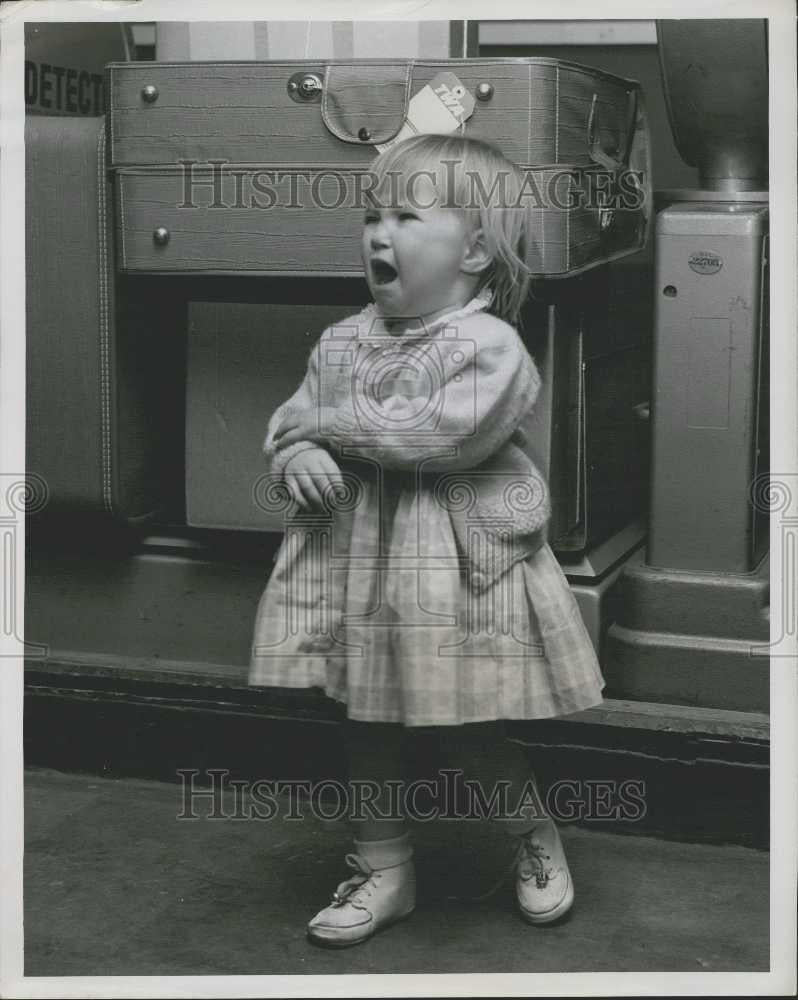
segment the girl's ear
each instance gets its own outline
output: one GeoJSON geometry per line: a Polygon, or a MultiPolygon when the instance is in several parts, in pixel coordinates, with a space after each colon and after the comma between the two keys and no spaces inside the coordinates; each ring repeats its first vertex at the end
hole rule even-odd
{"type": "Polygon", "coordinates": [[[461,270],[468,274],[478,274],[485,270],[490,264],[490,257],[485,242],[483,229],[477,229],[472,233],[464,252],[461,270]]]}

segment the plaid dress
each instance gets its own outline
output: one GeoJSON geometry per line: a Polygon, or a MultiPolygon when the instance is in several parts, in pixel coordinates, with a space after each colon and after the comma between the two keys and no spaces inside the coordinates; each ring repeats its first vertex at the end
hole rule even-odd
{"type": "Polygon", "coordinates": [[[403,723],[408,726],[452,725],[502,719],[533,719],[567,714],[600,704],[604,685],[596,656],[569,585],[548,545],[517,561],[487,588],[477,592],[470,584],[449,511],[418,477],[397,469],[377,469],[374,462],[351,460],[341,463],[346,488],[324,513],[295,510],[287,521],[285,537],[256,613],[250,671],[252,685],[297,688],[317,687],[345,706],[347,715],[354,720],[403,723]]]}

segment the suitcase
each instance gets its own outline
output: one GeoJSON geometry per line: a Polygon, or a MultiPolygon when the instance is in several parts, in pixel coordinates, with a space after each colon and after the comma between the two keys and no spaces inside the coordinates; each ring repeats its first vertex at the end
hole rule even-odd
{"type": "Polygon", "coordinates": [[[571,63],[539,58],[418,61],[380,60],[202,63],[112,63],[107,69],[108,162],[115,175],[119,268],[128,273],[360,274],[359,233],[362,221],[362,177],[380,144],[388,143],[403,127],[411,99],[443,70],[453,73],[477,100],[463,134],[490,141],[528,172],[527,196],[540,238],[529,252],[528,266],[539,276],[568,276],[639,250],[647,240],[651,211],[648,126],[639,84],[571,63]]]}
{"type": "Polygon", "coordinates": [[[46,481],[48,501],[44,514],[65,513],[104,514],[135,522],[155,515],[182,485],[182,462],[174,465],[174,448],[167,459],[164,447],[171,434],[163,429],[182,422],[182,394],[178,389],[184,376],[175,381],[174,339],[164,336],[164,328],[175,324],[167,308],[144,317],[145,303],[132,303],[117,314],[112,248],[113,220],[110,193],[104,166],[104,119],[36,116],[26,120],[26,257],[27,469],[46,481]]]}

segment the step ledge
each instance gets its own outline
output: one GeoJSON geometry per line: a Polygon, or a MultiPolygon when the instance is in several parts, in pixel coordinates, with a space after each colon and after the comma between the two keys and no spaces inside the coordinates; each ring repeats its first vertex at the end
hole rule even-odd
{"type": "MultiPolygon", "coordinates": [[[[188,685],[193,687],[218,688],[255,692],[247,684],[247,668],[240,665],[204,663],[128,657],[105,654],[64,651],[40,659],[32,658],[26,661],[26,673],[31,687],[56,686],[62,690],[69,687],[65,682],[71,677],[75,688],[78,677],[104,678],[159,685],[188,685]],[[59,681],[51,685],[36,680],[36,674],[59,681]]],[[[769,717],[767,713],[741,711],[692,705],[613,699],[607,699],[599,706],[550,720],[564,723],[749,740],[767,742],[769,738],[769,717]]],[[[325,700],[317,691],[295,691],[297,703],[317,706],[325,700]]],[[[330,719],[337,718],[331,710],[330,719]]]]}
{"type": "Polygon", "coordinates": [[[611,639],[639,647],[668,648],[674,650],[722,651],[727,653],[747,656],[753,660],[758,659],[767,665],[767,657],[753,651],[767,648],[766,638],[738,639],[719,636],[693,635],[689,634],[653,631],[629,628],[613,622],[608,631],[608,635],[611,639]]]}

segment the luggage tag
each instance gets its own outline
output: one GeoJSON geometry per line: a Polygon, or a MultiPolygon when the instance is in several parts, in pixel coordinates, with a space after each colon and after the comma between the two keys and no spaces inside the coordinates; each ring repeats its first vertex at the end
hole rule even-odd
{"type": "Polygon", "coordinates": [[[413,135],[434,133],[445,134],[458,130],[473,113],[475,105],[475,99],[453,72],[441,71],[411,99],[404,124],[395,137],[388,142],[374,145],[379,152],[383,152],[396,143],[413,135]]]}

